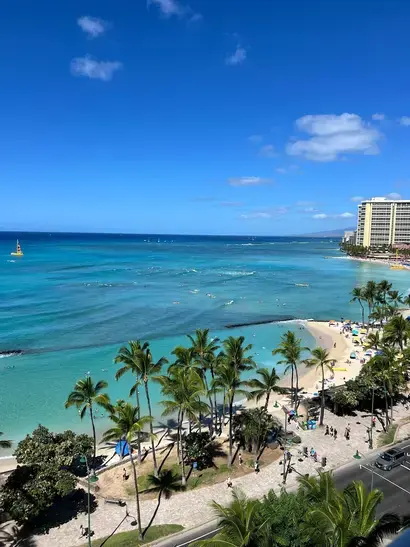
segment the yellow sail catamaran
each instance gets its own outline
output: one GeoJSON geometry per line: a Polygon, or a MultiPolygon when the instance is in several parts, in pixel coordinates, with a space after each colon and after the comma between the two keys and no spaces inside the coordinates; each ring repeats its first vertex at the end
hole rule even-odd
{"type": "Polygon", "coordinates": [[[23,256],[23,251],[22,253],[21,247],[18,240],[17,241],[16,246],[16,250],[15,252],[11,252],[11,256],[23,256]]]}

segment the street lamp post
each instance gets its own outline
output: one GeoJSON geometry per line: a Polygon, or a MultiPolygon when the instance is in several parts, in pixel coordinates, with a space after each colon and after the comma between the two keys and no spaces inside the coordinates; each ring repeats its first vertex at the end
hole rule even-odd
{"type": "Polygon", "coordinates": [[[358,450],[356,450],[356,452],[353,457],[354,458],[358,460],[362,459],[362,457],[364,457],[366,461],[367,461],[371,471],[371,490],[373,490],[374,478],[374,472],[372,464],[371,464],[366,456],[358,450]]]}
{"type": "Polygon", "coordinates": [[[93,475],[90,477],[90,471],[87,458],[84,454],[80,458],[80,462],[86,464],[87,476],[87,483],[88,505],[88,529],[87,533],[88,537],[88,547],[92,547],[91,540],[91,505],[90,482],[94,483],[99,480],[94,471],[93,475]]]}

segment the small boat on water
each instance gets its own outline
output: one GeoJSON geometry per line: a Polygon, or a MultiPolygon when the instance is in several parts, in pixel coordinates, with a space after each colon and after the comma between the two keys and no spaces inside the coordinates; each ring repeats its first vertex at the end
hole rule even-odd
{"type": "Polygon", "coordinates": [[[302,287],[309,287],[309,284],[307,283],[295,283],[295,286],[302,287]]]}
{"type": "Polygon", "coordinates": [[[10,252],[11,256],[23,256],[23,251],[22,253],[21,247],[18,240],[17,239],[16,247],[16,251],[14,252],[10,252]]]}
{"type": "Polygon", "coordinates": [[[398,249],[396,249],[396,262],[390,266],[390,269],[395,270],[404,270],[405,268],[405,266],[399,262],[398,253],[398,249]]]}

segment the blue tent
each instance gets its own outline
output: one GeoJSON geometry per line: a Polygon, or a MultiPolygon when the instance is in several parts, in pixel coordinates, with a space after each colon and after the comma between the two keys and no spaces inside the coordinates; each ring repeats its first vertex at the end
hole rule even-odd
{"type": "Polygon", "coordinates": [[[130,454],[129,447],[129,446],[126,440],[122,440],[118,442],[115,447],[115,453],[121,456],[122,457],[124,457],[130,454]]]}

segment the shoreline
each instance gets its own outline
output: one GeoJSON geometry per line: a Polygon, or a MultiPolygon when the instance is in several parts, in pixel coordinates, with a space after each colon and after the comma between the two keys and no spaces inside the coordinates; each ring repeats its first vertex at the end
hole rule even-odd
{"type": "MultiPolygon", "coordinates": [[[[361,367],[360,360],[363,356],[361,347],[355,346],[351,337],[347,338],[340,333],[340,326],[329,326],[329,321],[299,320],[293,320],[308,331],[314,338],[316,342],[315,347],[321,346],[328,350],[330,358],[336,362],[336,368],[345,369],[334,371],[334,385],[342,385],[347,381],[354,378],[359,374],[361,367]],[[351,351],[355,351],[358,359],[352,360],[351,364],[344,363],[350,356],[351,351]],[[333,347],[336,342],[336,348],[333,347]]],[[[320,389],[321,375],[320,370],[310,369],[302,365],[299,370],[299,383],[306,395],[312,395],[320,389]]],[[[0,459],[0,474],[8,472],[16,468],[17,464],[14,456],[2,456],[0,459]]],[[[256,401],[248,401],[244,399],[236,402],[248,408],[254,408],[257,406],[263,406],[264,400],[257,404],[256,401]]],[[[282,387],[289,387],[289,375],[285,373],[277,384],[282,387]]],[[[289,403],[287,397],[280,396],[279,403],[285,404],[289,403]]],[[[274,413],[282,410],[281,407],[272,409],[274,413]]],[[[326,371],[326,378],[330,378],[331,374],[330,371],[326,371]]],[[[275,400],[275,396],[271,396],[271,403],[275,400]]],[[[101,448],[101,452],[105,452],[107,448],[101,448]]]]}
{"type": "Polygon", "coordinates": [[[331,257],[331,258],[339,260],[341,259],[350,260],[367,263],[381,264],[382,265],[392,267],[390,266],[400,265],[401,267],[400,269],[410,270],[410,265],[406,265],[396,261],[395,259],[390,259],[370,258],[354,257],[346,255],[347,256],[331,257]]]}

